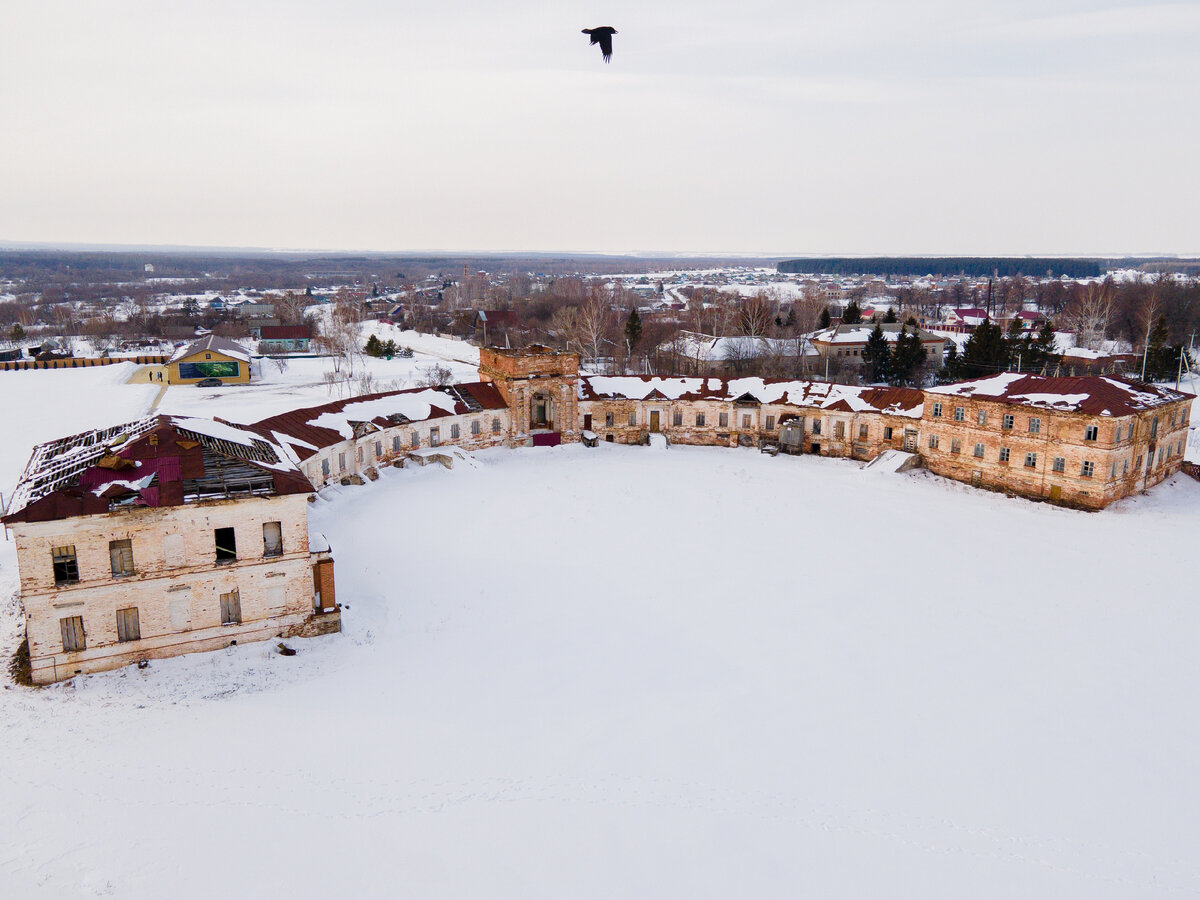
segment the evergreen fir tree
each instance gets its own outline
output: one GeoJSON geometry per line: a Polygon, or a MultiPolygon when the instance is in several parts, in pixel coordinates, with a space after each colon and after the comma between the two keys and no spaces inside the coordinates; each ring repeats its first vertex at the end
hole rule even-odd
{"type": "Polygon", "coordinates": [[[842,317],[843,324],[858,324],[862,322],[862,313],[857,301],[852,300],[846,307],[842,317]]]}
{"type": "Polygon", "coordinates": [[[392,339],[388,339],[380,348],[380,355],[389,358],[396,356],[397,348],[395,341],[392,339]]]}
{"type": "Polygon", "coordinates": [[[630,312],[625,325],[625,333],[628,349],[631,352],[638,343],[642,333],[642,325],[638,311],[635,306],[630,312]]]}
{"type": "Polygon", "coordinates": [[[374,357],[378,357],[382,356],[383,345],[375,334],[372,333],[369,337],[364,348],[364,352],[368,355],[374,357]]]}
{"type": "Polygon", "coordinates": [[[900,386],[913,383],[920,368],[926,360],[927,353],[916,333],[909,333],[907,326],[903,326],[890,358],[891,383],[900,386]]]}
{"type": "Polygon", "coordinates": [[[10,339],[14,341],[21,341],[25,336],[25,330],[19,321],[12,326],[10,333],[10,339]]]}
{"type": "Polygon", "coordinates": [[[1047,320],[1042,326],[1036,338],[1030,347],[1031,361],[1029,369],[1043,369],[1051,363],[1057,355],[1055,347],[1055,331],[1051,322],[1047,320]]]}
{"type": "Polygon", "coordinates": [[[946,354],[943,366],[937,374],[936,378],[939,384],[952,383],[961,379],[961,361],[958,352],[956,343],[952,342],[946,354]]]}
{"type": "Polygon", "coordinates": [[[914,329],[914,333],[919,326],[917,321],[915,317],[909,316],[905,323],[909,327],[914,329]]]}
{"type": "Polygon", "coordinates": [[[818,322],[820,329],[826,329],[830,327],[831,323],[831,315],[827,306],[821,310],[818,322]]]}
{"type": "Polygon", "coordinates": [[[190,319],[194,319],[198,317],[200,313],[199,301],[194,297],[189,297],[185,299],[183,306],[183,313],[190,319]]]}
{"type": "Polygon", "coordinates": [[[972,378],[988,376],[1006,370],[1010,362],[1007,346],[1001,328],[987,318],[979,325],[963,347],[960,372],[962,378],[972,378]]]}
{"type": "Polygon", "coordinates": [[[1149,335],[1146,351],[1146,363],[1145,368],[1147,380],[1161,380],[1173,377],[1175,373],[1178,356],[1174,348],[1167,346],[1168,330],[1165,318],[1160,316],[1149,335]]]}
{"type": "Polygon", "coordinates": [[[890,350],[882,328],[880,324],[876,324],[868,338],[862,355],[868,382],[874,383],[889,380],[890,358],[890,350]]]}
{"type": "Polygon", "coordinates": [[[889,306],[882,320],[884,324],[894,324],[898,321],[896,313],[894,308],[889,306]]]}

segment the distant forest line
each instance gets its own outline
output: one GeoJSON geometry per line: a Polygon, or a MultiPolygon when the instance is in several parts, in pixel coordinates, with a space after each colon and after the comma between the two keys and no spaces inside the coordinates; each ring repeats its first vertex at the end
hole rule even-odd
{"type": "Polygon", "coordinates": [[[777,266],[780,273],[806,273],[836,275],[888,275],[921,276],[927,275],[985,277],[996,275],[1000,277],[1055,277],[1064,276],[1076,278],[1098,277],[1104,274],[1106,267],[1101,259],[1071,258],[998,258],[976,257],[825,257],[821,258],[801,258],[781,261],[777,266]]]}

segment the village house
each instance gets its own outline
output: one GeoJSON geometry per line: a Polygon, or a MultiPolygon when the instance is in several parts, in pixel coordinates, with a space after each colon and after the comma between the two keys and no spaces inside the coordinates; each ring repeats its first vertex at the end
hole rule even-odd
{"type": "Polygon", "coordinates": [[[660,346],[657,351],[674,366],[675,370],[697,375],[712,374],[738,374],[751,362],[770,360],[785,371],[794,371],[800,355],[805,352],[815,357],[815,351],[798,339],[776,338],[743,335],[722,337],[689,331],[681,331],[670,341],[660,346]]]}
{"type": "Polygon", "coordinates": [[[258,348],[259,354],[284,353],[308,353],[310,348],[311,330],[307,325],[263,325],[259,331],[260,342],[258,348]]]}
{"type": "Polygon", "coordinates": [[[925,390],[922,457],[930,471],[970,484],[1097,510],[1113,501],[1152,486],[1180,469],[1186,444],[1191,395],[1158,386],[1098,376],[1050,377],[1008,373],[925,390]]]}
{"type": "Polygon", "coordinates": [[[248,431],[204,419],[155,416],[50,442],[36,447],[12,498],[4,523],[14,534],[33,682],[42,684],[143,661],[269,638],[323,634],[341,629],[329,547],[310,544],[306,512],[313,487],[279,447],[248,431]]]}
{"type": "MultiPolygon", "coordinates": [[[[819,357],[837,361],[843,365],[857,367],[863,364],[862,353],[874,328],[874,324],[860,323],[848,325],[841,324],[816,332],[810,336],[809,341],[819,357]]],[[[944,337],[916,328],[916,332],[927,355],[927,361],[934,366],[941,366],[947,341],[944,337]]],[[[881,324],[880,327],[889,346],[894,346],[905,326],[898,323],[881,324]]]]}
{"type": "Polygon", "coordinates": [[[230,340],[210,334],[198,340],[177,349],[167,362],[168,381],[173,384],[193,384],[208,378],[217,378],[223,383],[248,383],[251,379],[251,355],[242,345],[230,340]]]}

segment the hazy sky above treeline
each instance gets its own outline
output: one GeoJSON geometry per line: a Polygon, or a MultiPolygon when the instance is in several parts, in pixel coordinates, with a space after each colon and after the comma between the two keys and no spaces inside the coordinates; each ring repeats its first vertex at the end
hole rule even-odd
{"type": "Polygon", "coordinates": [[[1200,253],[1200,3],[1117,4],[1076,0],[931,0],[546,3],[207,0],[200,2],[9,0],[0,55],[0,240],[384,250],[673,251],[809,254],[1200,253]],[[617,27],[612,64],[605,65],[580,28],[617,27]]]}

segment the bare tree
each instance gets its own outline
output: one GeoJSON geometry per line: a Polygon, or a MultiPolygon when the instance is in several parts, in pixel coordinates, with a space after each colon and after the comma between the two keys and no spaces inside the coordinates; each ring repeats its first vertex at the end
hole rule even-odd
{"type": "Polygon", "coordinates": [[[1065,318],[1069,326],[1076,332],[1078,346],[1090,349],[1099,349],[1106,337],[1112,316],[1114,299],[1111,282],[1088,284],[1067,308],[1065,318]]]}
{"type": "Polygon", "coordinates": [[[422,369],[416,381],[416,387],[444,387],[453,383],[453,371],[448,367],[435,363],[422,369]]]}

